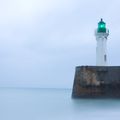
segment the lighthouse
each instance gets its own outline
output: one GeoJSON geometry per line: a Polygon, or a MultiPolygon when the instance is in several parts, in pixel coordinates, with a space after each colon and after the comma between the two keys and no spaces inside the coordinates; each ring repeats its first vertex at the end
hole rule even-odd
{"type": "Polygon", "coordinates": [[[106,28],[106,24],[103,20],[102,18],[98,24],[98,27],[95,31],[95,35],[97,43],[96,52],[96,65],[99,66],[107,66],[107,38],[109,34],[109,30],[106,28]]]}
{"type": "Polygon", "coordinates": [[[96,52],[96,66],[76,66],[75,70],[75,74],[72,93],[72,98],[103,98],[101,99],[108,98],[115,98],[120,99],[120,66],[107,66],[107,45],[106,47],[107,42],[107,38],[109,34],[109,31],[106,27],[106,23],[101,19],[96,30],[95,31],[95,35],[97,43],[96,52]]]}

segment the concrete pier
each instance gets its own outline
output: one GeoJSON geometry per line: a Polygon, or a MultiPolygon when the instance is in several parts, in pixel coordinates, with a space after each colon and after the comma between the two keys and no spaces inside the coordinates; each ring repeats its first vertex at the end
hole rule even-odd
{"type": "Polygon", "coordinates": [[[77,66],[75,72],[75,76],[73,86],[72,97],[75,98],[120,98],[120,66],[77,66]]]}

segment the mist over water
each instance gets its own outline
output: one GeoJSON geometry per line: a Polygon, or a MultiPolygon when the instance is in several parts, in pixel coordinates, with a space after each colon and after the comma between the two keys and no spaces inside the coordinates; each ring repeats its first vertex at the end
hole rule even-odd
{"type": "Polygon", "coordinates": [[[71,94],[72,90],[58,89],[25,89],[19,88],[21,89],[9,88],[1,88],[0,91],[0,120],[119,120],[120,116],[120,100],[118,99],[71,99],[71,94]]]}

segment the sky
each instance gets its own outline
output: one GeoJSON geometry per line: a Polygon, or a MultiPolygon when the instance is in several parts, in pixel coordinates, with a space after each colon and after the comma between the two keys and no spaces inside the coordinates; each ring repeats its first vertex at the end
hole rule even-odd
{"type": "Polygon", "coordinates": [[[1,0],[0,3],[0,87],[22,87],[57,88],[72,88],[76,66],[87,65],[96,65],[96,42],[94,32],[97,27],[97,25],[101,17],[106,23],[106,25],[110,32],[107,43],[108,54],[108,65],[120,65],[120,56],[119,52],[120,38],[120,18],[119,14],[120,10],[120,4],[119,0],[1,0]]]}

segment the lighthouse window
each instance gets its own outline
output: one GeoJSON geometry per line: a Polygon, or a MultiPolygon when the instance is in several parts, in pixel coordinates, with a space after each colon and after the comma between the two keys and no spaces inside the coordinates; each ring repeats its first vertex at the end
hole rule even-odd
{"type": "Polygon", "coordinates": [[[107,57],[108,56],[104,55],[104,60],[107,61],[107,57]]]}

